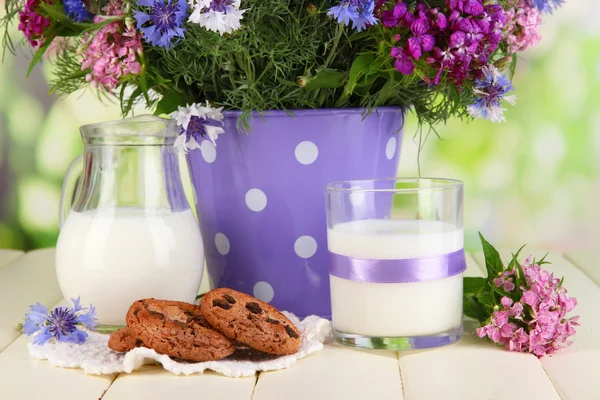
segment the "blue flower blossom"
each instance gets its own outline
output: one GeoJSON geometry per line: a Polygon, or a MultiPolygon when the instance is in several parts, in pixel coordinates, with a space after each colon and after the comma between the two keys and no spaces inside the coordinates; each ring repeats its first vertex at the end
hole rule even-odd
{"type": "Polygon", "coordinates": [[[374,16],[375,4],[375,0],[342,0],[339,5],[333,7],[328,10],[328,14],[334,17],[338,22],[348,26],[352,21],[353,28],[359,32],[365,29],[370,25],[374,25],[378,23],[378,19],[374,16]]]}
{"type": "Polygon", "coordinates": [[[516,101],[516,96],[512,95],[506,97],[506,94],[514,90],[513,86],[507,76],[503,74],[494,66],[483,67],[483,78],[477,80],[474,88],[475,100],[467,109],[473,117],[487,119],[493,122],[501,122],[505,119],[503,115],[504,108],[500,107],[502,99],[513,106],[516,101]]]}
{"type": "Polygon", "coordinates": [[[88,334],[79,328],[83,326],[89,329],[94,329],[97,325],[95,318],[96,312],[94,307],[85,308],[81,306],[80,298],[72,299],[74,306],[73,308],[63,307],[57,307],[50,312],[40,303],[30,306],[30,312],[26,314],[26,319],[23,325],[23,332],[29,336],[34,335],[32,342],[38,345],[43,344],[52,339],[60,342],[81,343],[85,342],[88,334]]]}
{"type": "Polygon", "coordinates": [[[187,16],[188,6],[186,0],[148,0],[139,0],[138,5],[149,8],[148,12],[134,11],[134,17],[137,22],[137,29],[142,31],[145,40],[153,46],[162,47],[166,49],[171,47],[175,39],[183,37],[185,29],[182,24],[187,16]]]}
{"type": "Polygon", "coordinates": [[[532,0],[533,4],[537,8],[542,12],[548,13],[552,13],[553,10],[560,7],[564,2],[564,0],[532,0]]]}
{"type": "Polygon", "coordinates": [[[82,22],[91,20],[95,14],[90,13],[83,2],[83,0],[64,0],[63,3],[65,13],[68,17],[77,22],[82,22]]]}

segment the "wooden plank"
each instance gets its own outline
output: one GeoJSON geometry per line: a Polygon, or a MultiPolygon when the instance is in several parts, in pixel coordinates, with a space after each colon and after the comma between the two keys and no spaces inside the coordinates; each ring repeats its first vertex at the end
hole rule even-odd
{"type": "Polygon", "coordinates": [[[23,321],[24,315],[28,310],[29,305],[39,302],[46,306],[53,306],[62,298],[54,270],[54,249],[42,249],[25,254],[0,270],[0,353],[21,334],[13,328],[18,324],[23,321]]]}
{"type": "Polygon", "coordinates": [[[582,250],[565,254],[565,258],[571,262],[577,267],[581,270],[596,283],[596,285],[600,286],[600,269],[598,266],[598,256],[600,256],[600,250],[589,249],[587,250],[582,250]]]}
{"type": "MultiPolygon", "coordinates": [[[[400,352],[399,361],[406,398],[413,400],[443,399],[448,398],[466,400],[495,399],[493,400],[508,399],[515,400],[537,398],[548,400],[560,398],[540,364],[534,356],[522,354],[508,353],[473,335],[477,323],[466,320],[465,325],[465,334],[459,343],[438,349],[408,352],[400,352]]],[[[467,269],[465,276],[485,276],[483,270],[471,255],[467,255],[467,269]]]]}
{"type": "Polygon", "coordinates": [[[0,399],[19,399],[26,400],[49,399],[72,400],[99,400],[114,379],[114,375],[98,376],[86,375],[81,369],[66,369],[54,367],[45,361],[36,360],[30,357],[28,353],[26,336],[22,335],[0,354],[0,399]]]}
{"type": "Polygon", "coordinates": [[[0,249],[0,269],[7,265],[16,259],[24,254],[24,252],[19,250],[7,249],[0,249]]]}
{"type": "Polygon", "coordinates": [[[286,370],[260,373],[253,400],[275,400],[282,399],[291,400],[326,399],[363,400],[367,399],[388,400],[403,400],[403,394],[397,359],[397,352],[371,352],[355,350],[328,343],[323,350],[300,360],[290,368],[286,370]]]}
{"type": "Polygon", "coordinates": [[[465,322],[465,334],[459,343],[438,349],[401,353],[399,360],[406,398],[412,400],[449,399],[472,400],[490,399],[499,400],[527,400],[531,399],[560,400],[559,396],[536,357],[532,355],[506,352],[485,341],[478,338],[473,334],[476,325],[474,321],[465,322]]]}
{"type": "Polygon", "coordinates": [[[256,381],[256,377],[238,378],[230,378],[208,371],[204,373],[187,376],[176,376],[158,366],[147,366],[130,374],[120,374],[106,393],[102,400],[145,399],[143,400],[184,399],[236,400],[250,400],[253,392],[256,381]]]}
{"type": "MultiPolygon", "coordinates": [[[[564,285],[568,290],[569,295],[578,298],[578,305],[571,315],[580,315],[581,326],[577,328],[577,333],[574,337],[574,344],[570,347],[555,355],[542,358],[541,363],[559,392],[563,399],[583,400],[590,399],[598,399],[600,391],[600,381],[598,371],[598,361],[600,357],[600,313],[597,308],[600,303],[600,288],[584,273],[559,254],[550,254],[547,259],[552,263],[543,267],[559,276],[564,276],[565,280],[564,285]]],[[[483,254],[474,254],[478,263],[483,263],[483,254]]],[[[500,250],[502,258],[509,258],[509,252],[500,250]]],[[[546,253],[533,250],[533,252],[538,258],[546,253]]],[[[593,268],[595,264],[586,264],[585,270],[593,268]]]]}

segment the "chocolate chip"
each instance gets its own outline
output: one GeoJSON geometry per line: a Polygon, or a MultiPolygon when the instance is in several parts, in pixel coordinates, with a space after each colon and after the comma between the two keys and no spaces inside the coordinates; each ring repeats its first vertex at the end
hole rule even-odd
{"type": "Polygon", "coordinates": [[[295,332],[290,326],[286,325],[285,328],[286,332],[290,337],[295,339],[300,337],[299,336],[298,333],[295,332]]]}
{"type": "Polygon", "coordinates": [[[148,310],[148,313],[153,316],[156,317],[161,318],[159,319],[165,320],[166,318],[164,314],[163,313],[151,310],[148,310]]]}
{"type": "Polygon", "coordinates": [[[212,329],[212,328],[205,318],[201,316],[195,316],[193,320],[190,322],[192,322],[196,323],[202,327],[212,329]]]}
{"type": "Polygon", "coordinates": [[[257,302],[251,302],[246,304],[246,308],[250,311],[255,314],[261,314],[263,310],[262,309],[257,302]]]}
{"type": "Polygon", "coordinates": [[[267,317],[267,322],[271,324],[277,325],[280,324],[280,321],[273,319],[269,317],[267,317]]]}
{"type": "Polygon", "coordinates": [[[235,298],[228,294],[224,294],[223,297],[225,300],[231,304],[235,304],[236,302],[235,298]]]}
{"type": "Polygon", "coordinates": [[[213,300],[213,307],[219,307],[225,310],[229,310],[231,307],[231,305],[227,302],[220,299],[217,299],[213,300]]]}

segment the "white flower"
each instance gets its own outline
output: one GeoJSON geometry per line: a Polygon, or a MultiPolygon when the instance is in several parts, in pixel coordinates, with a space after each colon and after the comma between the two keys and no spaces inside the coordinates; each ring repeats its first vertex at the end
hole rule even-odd
{"type": "Polygon", "coordinates": [[[241,27],[240,21],[243,17],[244,10],[240,10],[240,0],[189,0],[190,7],[194,10],[187,21],[196,23],[208,30],[218,32],[222,35],[225,33],[231,33],[241,27]]]}
{"type": "Polygon", "coordinates": [[[172,113],[171,117],[175,119],[181,130],[181,134],[175,141],[174,146],[181,151],[186,152],[195,149],[200,148],[200,139],[205,138],[211,141],[215,147],[218,135],[224,133],[223,125],[222,121],[224,117],[222,113],[222,107],[218,108],[211,107],[208,100],[205,106],[197,103],[183,107],[178,107],[178,111],[172,113]]]}

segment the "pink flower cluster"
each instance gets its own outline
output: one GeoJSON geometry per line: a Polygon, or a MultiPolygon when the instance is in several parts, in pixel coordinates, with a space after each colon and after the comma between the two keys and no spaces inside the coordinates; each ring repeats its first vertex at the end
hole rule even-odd
{"type": "MultiPolygon", "coordinates": [[[[115,21],[103,27],[93,35],[88,34],[83,38],[84,48],[81,70],[92,69],[86,76],[86,80],[95,87],[105,90],[112,90],[118,85],[121,78],[127,75],[138,75],[141,71],[141,66],[136,55],[141,54],[142,48],[141,36],[134,26],[126,27],[122,21],[115,21]]],[[[122,0],[110,0],[102,10],[106,15],[111,16],[124,15],[122,0]]],[[[93,21],[97,23],[103,21],[102,17],[96,16],[93,21]]]]}
{"type": "Polygon", "coordinates": [[[26,0],[23,10],[19,11],[19,21],[18,30],[24,32],[25,36],[33,47],[41,46],[43,43],[45,30],[50,26],[50,20],[37,13],[37,9],[40,4],[41,0],[26,0]]]}
{"type": "Polygon", "coordinates": [[[400,34],[395,36],[395,42],[405,42],[404,46],[394,46],[390,54],[395,60],[395,69],[408,76],[414,72],[416,62],[422,59],[437,70],[435,77],[426,77],[424,80],[438,84],[443,73],[447,73],[449,78],[459,86],[469,77],[478,78],[481,74],[481,68],[488,65],[488,58],[497,48],[501,38],[506,16],[502,7],[497,4],[486,4],[481,0],[446,0],[446,8],[430,8],[423,2],[419,2],[413,10],[409,10],[408,5],[402,1],[397,2],[393,10],[382,10],[382,21],[385,27],[400,30],[400,34]]]}
{"type": "MultiPolygon", "coordinates": [[[[488,336],[493,342],[503,345],[510,351],[527,352],[534,354],[539,357],[556,352],[572,343],[568,338],[576,333],[574,327],[579,325],[578,321],[579,317],[566,318],[566,314],[573,310],[577,304],[577,299],[567,296],[567,290],[560,286],[560,280],[537,264],[533,264],[531,255],[522,266],[526,286],[521,287],[522,295],[519,301],[515,302],[507,296],[502,297],[501,302],[502,307],[494,311],[488,323],[477,329],[476,333],[481,338],[488,336]]],[[[509,293],[515,290],[514,279],[517,273],[516,268],[502,273],[499,277],[493,280],[493,284],[509,293]]]]}
{"type": "Polygon", "coordinates": [[[503,38],[508,45],[508,52],[513,53],[523,51],[537,44],[541,38],[539,31],[539,27],[542,21],[542,14],[540,10],[532,4],[531,0],[516,0],[517,5],[506,11],[507,19],[503,34],[503,38]]]}

